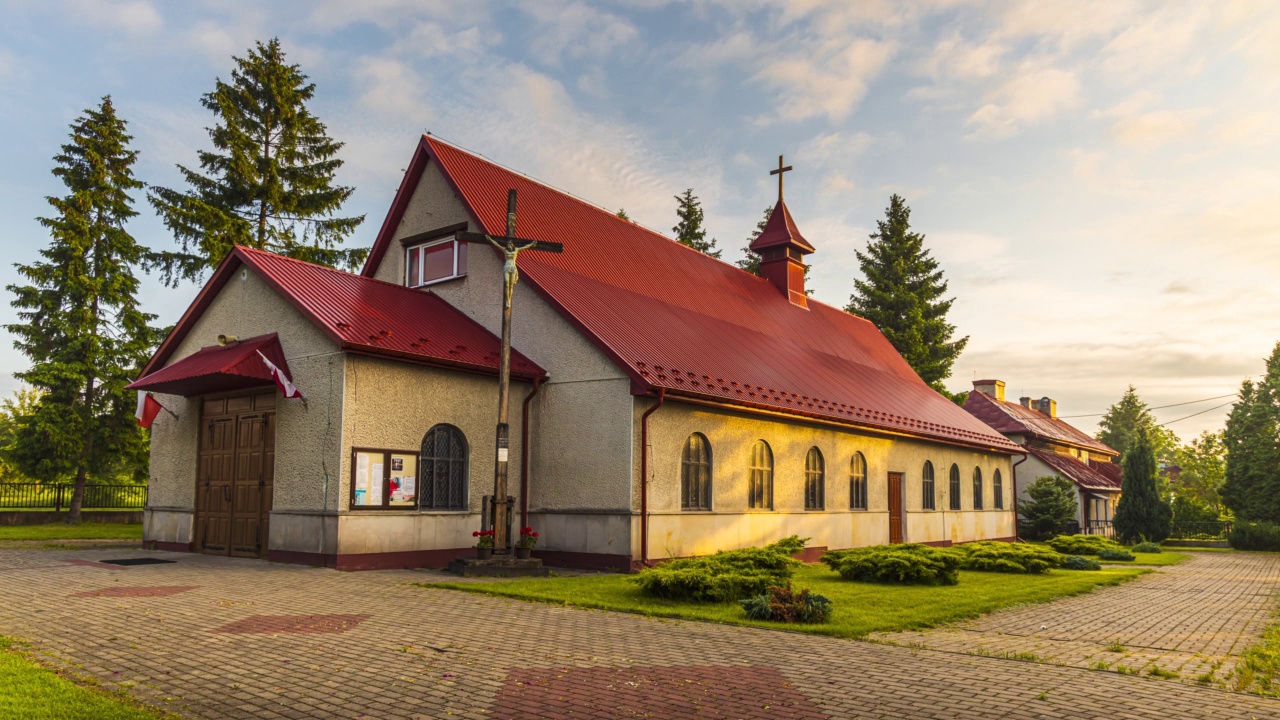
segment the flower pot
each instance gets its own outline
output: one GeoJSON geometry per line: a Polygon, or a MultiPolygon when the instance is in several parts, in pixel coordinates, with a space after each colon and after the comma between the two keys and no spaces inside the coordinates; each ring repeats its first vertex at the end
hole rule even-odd
{"type": "Polygon", "coordinates": [[[527,547],[523,547],[517,546],[515,549],[515,554],[516,558],[522,560],[530,558],[532,550],[532,548],[527,547]]]}
{"type": "Polygon", "coordinates": [[[484,560],[491,559],[493,552],[493,547],[476,547],[476,555],[478,559],[484,560]]]}

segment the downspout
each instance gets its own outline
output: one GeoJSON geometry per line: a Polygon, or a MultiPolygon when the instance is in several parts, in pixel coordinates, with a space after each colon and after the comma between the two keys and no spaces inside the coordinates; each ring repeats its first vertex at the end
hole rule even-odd
{"type": "Polygon", "coordinates": [[[648,419],[650,415],[662,406],[665,400],[665,387],[659,387],[657,403],[643,413],[641,421],[641,517],[641,564],[645,566],[648,562],[648,454],[648,419]]]}
{"type": "Polygon", "coordinates": [[[530,456],[529,442],[530,438],[530,403],[539,392],[542,378],[535,378],[532,391],[525,398],[522,409],[521,434],[521,476],[520,480],[521,514],[520,525],[522,529],[529,526],[528,515],[529,460],[530,456]]]}
{"type": "Polygon", "coordinates": [[[1020,460],[1012,465],[1011,469],[1012,479],[1013,510],[1015,515],[1014,536],[1014,542],[1021,542],[1019,530],[1018,498],[1019,494],[1016,477],[1017,468],[1021,463],[1026,461],[1029,455],[1024,451],[1020,460]]]}

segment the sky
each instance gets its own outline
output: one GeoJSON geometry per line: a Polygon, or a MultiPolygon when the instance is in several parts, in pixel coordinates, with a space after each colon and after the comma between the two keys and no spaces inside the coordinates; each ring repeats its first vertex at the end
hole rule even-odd
{"type": "MultiPolygon", "coordinates": [[[[676,223],[674,195],[690,187],[702,200],[709,230],[728,260],[736,259],[777,190],[768,170],[787,157],[787,205],[813,246],[811,286],[818,300],[844,307],[859,275],[857,256],[894,193],[904,196],[956,299],[949,318],[970,341],[947,385],[965,391],[977,377],[1002,379],[1011,398],[1052,396],[1064,417],[1102,413],[1131,383],[1152,407],[1233,394],[1244,377],[1257,377],[1280,332],[1280,5],[1273,2],[962,2],[823,2],[816,0],[441,2],[410,0],[161,3],[148,0],[0,0],[0,249],[0,284],[19,280],[12,263],[32,263],[49,238],[37,220],[63,188],[48,171],[71,122],[109,93],[134,136],[139,180],[161,187],[182,187],[176,164],[194,165],[214,118],[198,102],[255,42],[275,37],[318,87],[311,108],[343,147],[338,182],[357,188],[343,211],[367,216],[350,244],[371,245],[421,133],[426,131],[665,233],[676,223]]],[[[1154,411],[1185,439],[1222,426],[1229,398],[1154,411]]],[[[145,276],[142,303],[165,324],[173,323],[195,296],[196,285],[168,288],[145,276]]],[[[174,242],[140,193],[130,231],[146,246],[172,249],[174,242]]],[[[0,337],[0,393],[11,393],[27,360],[0,337]]],[[[0,324],[16,320],[5,292],[0,324]]],[[[1097,415],[1071,421],[1093,433],[1097,415]]]]}

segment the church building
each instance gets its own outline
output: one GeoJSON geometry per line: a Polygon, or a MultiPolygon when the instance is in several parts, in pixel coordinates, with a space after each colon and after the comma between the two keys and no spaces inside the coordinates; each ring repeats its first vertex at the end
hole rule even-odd
{"type": "Polygon", "coordinates": [[[811,547],[835,549],[903,541],[940,544],[1016,537],[1011,458],[1024,450],[923,382],[871,322],[809,298],[804,291],[805,256],[815,252],[780,198],[752,249],[762,257],[759,277],[428,135],[419,143],[362,272],[354,274],[238,247],[221,264],[132,386],[167,408],[154,419],[144,541],[150,547],[324,565],[340,568],[441,567],[470,550],[493,492],[504,256],[492,247],[460,241],[459,232],[506,233],[508,189],[517,190],[516,235],[564,244],[562,253],[521,251],[513,300],[509,465],[515,522],[539,531],[538,555],[549,565],[633,569],[645,563],[767,543],[789,535],[809,537],[811,547]]]}

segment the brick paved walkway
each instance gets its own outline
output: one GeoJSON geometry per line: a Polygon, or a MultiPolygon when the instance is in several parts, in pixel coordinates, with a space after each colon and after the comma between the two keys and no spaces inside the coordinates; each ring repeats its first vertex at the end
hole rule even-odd
{"type": "Polygon", "coordinates": [[[1148,674],[1153,668],[1178,673],[1180,681],[1225,686],[1232,677],[1238,654],[1258,640],[1276,607],[1277,591],[1280,587],[1280,555],[1201,552],[1179,565],[1166,567],[1130,583],[1048,603],[1002,611],[968,622],[922,632],[880,633],[872,639],[946,651],[1029,658],[1066,665],[1148,674]]]}
{"type": "Polygon", "coordinates": [[[413,586],[433,575],[409,571],[346,573],[253,561],[133,550],[57,551],[0,550],[0,634],[27,639],[38,657],[185,716],[245,718],[835,718],[1132,718],[1280,718],[1280,701],[1170,682],[1074,668],[704,623],[671,621],[483,597],[413,586]],[[143,555],[176,560],[173,564],[117,567],[91,561],[143,555]]]}

